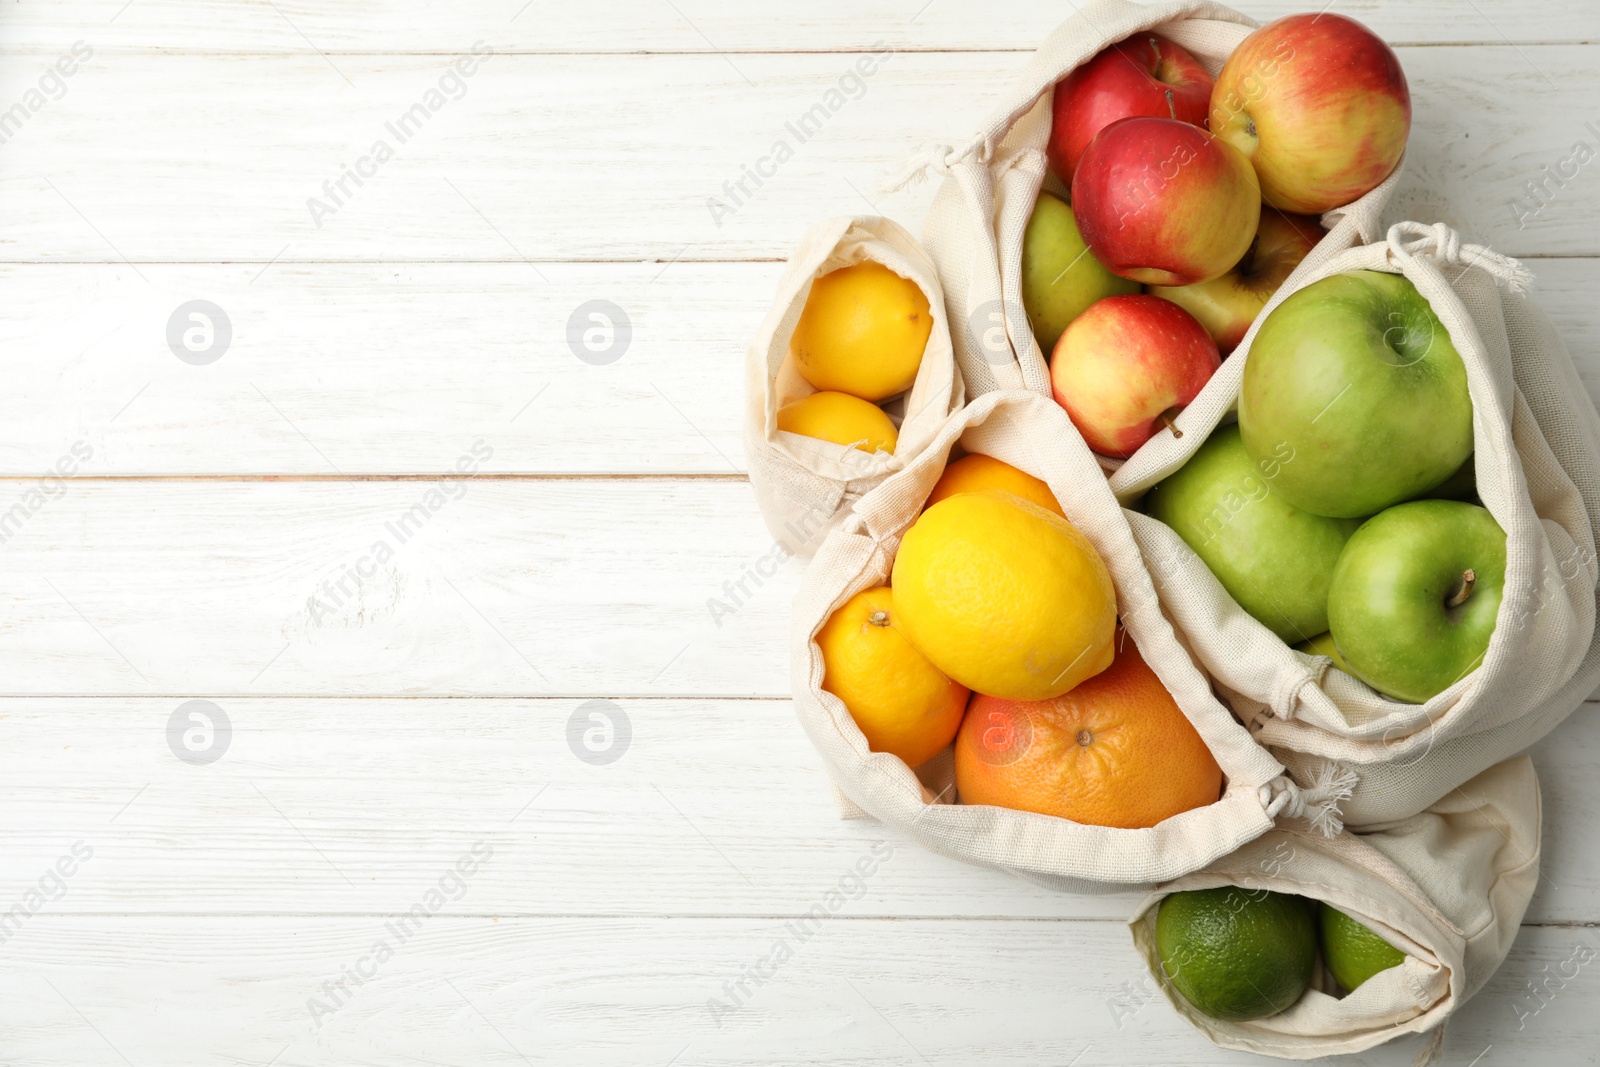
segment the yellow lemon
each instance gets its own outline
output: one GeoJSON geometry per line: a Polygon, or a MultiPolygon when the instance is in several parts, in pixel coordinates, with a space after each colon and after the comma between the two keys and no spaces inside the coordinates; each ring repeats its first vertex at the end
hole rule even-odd
{"type": "Polygon", "coordinates": [[[869,261],[833,271],[815,280],[790,345],[801,375],[818,390],[840,391],[876,402],[907,390],[913,384],[931,332],[932,318],[927,298],[919,286],[878,263],[869,261]]]}
{"type": "Polygon", "coordinates": [[[818,392],[781,407],[777,413],[778,429],[857,448],[870,454],[880,450],[892,454],[897,444],[897,430],[889,416],[878,406],[841,392],[818,392]]]}
{"type": "Polygon", "coordinates": [[[866,738],[872,751],[892,753],[914,768],[935,756],[953,740],[961,723],[969,692],[935,668],[897,629],[892,589],[880,587],[857,593],[831,616],[815,637],[826,664],[823,688],[841,699],[866,738]]]}
{"type": "Polygon", "coordinates": [[[1062,508],[1045,482],[1011,465],[987,455],[971,454],[948,465],[928,497],[926,505],[930,507],[949,496],[989,488],[1007,491],[1032,502],[1065,518],[1062,508]]]}
{"type": "Polygon", "coordinates": [[[1108,571],[1093,545],[1067,520],[1013,494],[987,489],[952,496],[925,510],[904,535],[891,573],[900,629],[941,672],[981,694],[1017,700],[1042,700],[1057,697],[1112,665],[1116,617],[1115,591],[1108,571]]]}

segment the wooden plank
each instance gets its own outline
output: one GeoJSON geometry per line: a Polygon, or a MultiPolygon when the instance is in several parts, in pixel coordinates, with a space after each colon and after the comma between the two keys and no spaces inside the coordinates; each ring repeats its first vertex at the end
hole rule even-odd
{"type": "MultiPolygon", "coordinates": [[[[47,102],[5,145],[9,179],[0,186],[0,207],[9,223],[0,239],[0,258],[8,261],[271,262],[362,260],[643,260],[783,258],[807,226],[830,215],[874,211],[918,224],[933,193],[929,183],[895,195],[879,194],[880,181],[925,141],[952,143],[968,135],[1025,59],[1005,53],[904,53],[879,62],[870,56],[752,54],[732,66],[719,55],[495,56],[459,80],[448,56],[346,57],[333,69],[319,55],[206,56],[105,53],[82,65],[61,99],[47,102]],[[800,137],[789,127],[818,102],[829,116],[800,137]],[[84,165],[109,150],[118,167],[84,165]],[[758,187],[744,175],[750,166],[769,171],[758,187]],[[346,166],[366,170],[359,187],[343,174],[346,166]],[[405,130],[388,128],[407,114],[422,114],[405,130]],[[877,64],[871,78],[857,78],[857,64],[877,64]],[[430,97],[447,74],[452,95],[430,97]]],[[[1598,141],[1582,103],[1600,94],[1599,44],[1403,48],[1417,103],[1411,167],[1397,197],[1396,217],[1449,217],[1469,235],[1508,254],[1596,255],[1600,249],[1600,196],[1580,166],[1537,214],[1515,209],[1546,166],[1561,169],[1577,140],[1598,141]]],[[[38,73],[22,63],[0,70],[0,100],[24,96],[38,73]]],[[[533,265],[525,270],[529,289],[543,283],[533,265]]]]}
{"type": "MultiPolygon", "coordinates": [[[[748,484],[734,480],[334,481],[311,482],[99,481],[0,481],[0,528],[6,573],[0,635],[0,691],[7,694],[402,695],[787,695],[788,604],[802,570],[762,525],[748,484]]],[[[461,440],[456,454],[470,466],[475,441],[461,440]]]]}
{"type": "MultiPolygon", "coordinates": [[[[580,701],[217,699],[232,733],[192,739],[203,765],[177,759],[167,726],[185,699],[30,699],[0,700],[10,760],[0,796],[7,846],[0,858],[0,900],[18,899],[78,840],[93,853],[50,912],[81,914],[378,914],[411,886],[424,884],[479,840],[497,857],[474,879],[470,896],[442,905],[447,914],[530,917],[801,916],[827,890],[844,886],[852,918],[906,916],[960,918],[1124,919],[1140,894],[1071,895],[1046,891],[1009,876],[940,857],[875,822],[838,820],[818,759],[784,701],[624,700],[585,709],[580,701]],[[588,718],[597,709],[614,724],[612,735],[593,738],[603,764],[580,758],[568,730],[602,725],[588,718]],[[867,856],[868,876],[850,874],[867,856]]],[[[1534,750],[1545,800],[1544,875],[1526,919],[1541,924],[1591,921],[1600,911],[1600,857],[1590,845],[1587,814],[1600,805],[1600,717],[1591,705],[1534,750]]],[[[178,713],[183,730],[198,724],[178,713]]]]}
{"type": "MultiPolygon", "coordinates": [[[[886,0],[821,0],[781,20],[732,0],[682,0],[671,5],[625,0],[607,6],[605,19],[584,8],[537,0],[427,10],[396,0],[378,2],[294,0],[268,5],[237,2],[209,4],[203,14],[180,0],[37,0],[6,12],[6,48],[46,50],[81,36],[104,48],[200,51],[432,52],[484,39],[507,52],[762,51],[837,51],[870,48],[881,40],[901,49],[1034,49],[1072,8],[1006,0],[981,4],[946,0],[924,5],[886,0]]],[[[1336,10],[1362,20],[1393,42],[1516,42],[1593,39],[1600,30],[1594,8],[1581,0],[1554,0],[1531,7],[1508,0],[1431,0],[1392,4],[1374,0],[1346,0],[1336,10]]],[[[1230,5],[1262,21],[1307,8],[1306,4],[1241,0],[1230,5]]]]}
{"type": "Polygon", "coordinates": [[[297,700],[216,698],[232,729],[229,741],[205,743],[201,755],[222,754],[206,766],[181,762],[171,750],[166,729],[181,700],[36,699],[0,701],[14,768],[0,787],[0,819],[7,827],[7,848],[0,858],[0,900],[18,896],[80,838],[95,853],[54,910],[81,913],[372,913],[395,893],[427,881],[477,840],[486,841],[497,857],[474,881],[471,896],[447,905],[454,914],[543,915],[804,915],[816,896],[844,881],[855,915],[1126,917],[1133,896],[1067,896],[936,855],[872,821],[841,821],[819,763],[785,701],[578,700],[297,700]],[[614,726],[610,737],[595,736],[598,762],[569,732],[601,725],[588,717],[597,707],[614,726]],[[863,856],[873,860],[870,878],[849,874],[863,856]]]}
{"type": "MultiPolygon", "coordinates": [[[[69,917],[42,914],[7,944],[0,986],[14,1021],[4,1040],[7,1059],[35,1067],[78,1067],[91,1063],[365,1065],[424,1064],[744,1065],[762,1063],[905,1067],[930,1064],[1253,1065],[1261,1058],[1215,1049],[1159,998],[1121,923],[835,920],[803,940],[776,920],[538,920],[431,917],[402,943],[378,917],[305,918],[69,917]],[[344,969],[359,967],[369,978],[349,982],[344,969]],[[766,976],[759,985],[744,975],[758,964],[766,976]],[[793,954],[774,966],[782,942],[793,954]]],[[[1600,988],[1594,977],[1594,928],[1524,928],[1501,972],[1449,1023],[1441,1063],[1587,1063],[1600,988]]],[[[1409,1065],[1424,1039],[1409,1037],[1366,1052],[1351,1062],[1386,1067],[1409,1065]]],[[[422,899],[433,880],[394,890],[391,907],[399,911],[422,899]]]]}
{"type": "Polygon", "coordinates": [[[742,439],[743,349],[772,301],[781,264],[544,264],[546,282],[505,264],[279,265],[268,271],[241,265],[142,266],[148,286],[117,265],[0,266],[0,287],[28,298],[0,302],[0,344],[29,356],[9,362],[7,419],[0,420],[0,470],[25,476],[51,467],[62,449],[81,438],[95,453],[82,469],[91,474],[401,474],[446,472],[469,442],[482,436],[493,448],[485,473],[740,473],[746,469],[742,439]],[[179,359],[167,343],[167,323],[181,305],[202,296],[221,308],[233,330],[231,344],[212,363],[196,366],[179,359]],[[597,334],[598,353],[568,339],[568,321],[588,329],[581,307],[607,299],[625,316],[632,338],[613,353],[597,334]]]}
{"type": "MultiPolygon", "coordinates": [[[[544,264],[550,283],[528,286],[520,270],[496,264],[332,264],[279,266],[251,281],[260,268],[237,265],[144,265],[149,287],[109,264],[0,266],[0,289],[28,297],[0,303],[0,345],[29,355],[7,368],[8,417],[0,421],[0,473],[25,476],[50,468],[71,443],[82,439],[95,453],[80,469],[88,475],[435,474],[449,469],[466,444],[481,436],[493,445],[488,474],[729,474],[746,470],[742,438],[742,352],[772,298],[781,265],[773,263],[544,264]],[[166,323],[180,303],[202,294],[226,310],[233,329],[232,347],[213,363],[197,367],[181,361],[165,346],[166,323]],[[602,365],[581,358],[567,341],[566,324],[580,306],[594,299],[611,300],[628,317],[633,339],[617,359],[602,365]]],[[[1534,297],[1558,322],[1594,400],[1600,400],[1600,326],[1592,312],[1600,259],[1539,259],[1534,297]]]]}

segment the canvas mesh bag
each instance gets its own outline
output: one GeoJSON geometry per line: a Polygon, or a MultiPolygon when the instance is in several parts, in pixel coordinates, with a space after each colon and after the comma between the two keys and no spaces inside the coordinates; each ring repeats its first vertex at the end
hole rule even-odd
{"type": "MultiPolygon", "coordinates": [[[[1304,778],[1331,761],[1359,778],[1353,796],[1341,806],[1347,823],[1358,825],[1412,815],[1481,771],[1537,742],[1600,686],[1600,636],[1596,630],[1596,529],[1600,529],[1600,421],[1549,319],[1523,294],[1529,279],[1520,264],[1461,241],[1447,226],[1404,223],[1391,227],[1386,240],[1331,257],[1277,293],[1256,325],[1295,289],[1332,274],[1361,269],[1400,273],[1412,281],[1440,316],[1466,365],[1473,409],[1477,486],[1480,499],[1507,534],[1507,572],[1496,628],[1482,666],[1424,704],[1408,704],[1383,696],[1326,659],[1297,652],[1239,607],[1191,549],[1168,527],[1146,515],[1128,517],[1172,620],[1259,739],[1304,778]]],[[[1184,463],[1215,427],[1232,416],[1255,326],[1186,414],[1194,431],[1178,441],[1165,434],[1154,440],[1111,477],[1111,487],[1126,504],[1184,463]]]]}
{"type": "Polygon", "coordinates": [[[1130,922],[1134,942],[1153,978],[1177,1012],[1221,1047],[1290,1059],[1311,1059],[1357,1052],[1404,1034],[1433,1031],[1416,1060],[1427,1063],[1441,1052],[1444,1021],[1483,986],[1508,953],[1539,877],[1541,807],[1538,783],[1530,760],[1524,756],[1491,767],[1418,814],[1357,833],[1346,831],[1331,839],[1290,828],[1271,831],[1205,868],[1161,886],[1139,904],[1130,922]],[[1311,986],[1296,1004],[1276,1016],[1245,1022],[1216,1021],[1195,1010],[1172,985],[1169,976],[1184,965],[1179,956],[1164,971],[1154,936],[1159,903],[1170,893],[1219,887],[1240,886],[1242,905],[1250,891],[1271,890],[1323,900],[1370,928],[1406,956],[1404,963],[1378,973],[1341,998],[1324,966],[1319,965],[1311,986]]]}
{"type": "Polygon", "coordinates": [[[938,852],[984,866],[1008,870],[1041,884],[1076,890],[1156,881],[1198,868],[1268,831],[1278,819],[1307,819],[1328,833],[1339,829],[1337,805],[1349,784],[1331,776],[1297,785],[1220,702],[1161,608],[1124,515],[1096,462],[1061,408],[1046,397],[1019,390],[989,392],[947,420],[931,442],[900,471],[855,503],[850,519],[828,535],[808,568],[793,610],[792,665],[795,710],[834,782],[854,806],[938,852]],[[1148,830],[1089,826],[1020,810],[957,803],[950,750],[915,771],[893,755],[872,752],[841,700],[821,688],[825,666],[814,636],[834,611],[859,591],[887,583],[900,538],[917,516],[956,445],[968,452],[991,455],[1047,482],[1071,522],[1094,544],[1113,576],[1123,628],[1213,752],[1225,776],[1225,793],[1215,804],[1181,813],[1148,830]]]}
{"type": "Polygon", "coordinates": [[[955,367],[943,296],[934,267],[913,237],[897,223],[881,217],[838,217],[819,223],[805,235],[784,272],[774,304],[747,351],[745,440],[750,479],[762,514],[773,536],[795,554],[810,555],[823,535],[847,513],[851,503],[921,451],[963,399],[962,379],[955,367]],[[789,344],[816,277],[865,261],[876,261],[920,286],[929,302],[933,325],[917,376],[909,392],[882,405],[899,428],[895,454],[868,452],[777,429],[778,408],[817,391],[797,372],[789,344]]]}
{"type": "MultiPolygon", "coordinates": [[[[1048,353],[1041,352],[1029,326],[1022,300],[1021,269],[1023,235],[1042,187],[1064,196],[1066,192],[1049,172],[1044,150],[1050,133],[1053,91],[1057,81],[1113,43],[1140,32],[1153,31],[1183,47],[1215,76],[1234,49],[1259,24],[1223,5],[1192,0],[1148,6],[1123,0],[1091,0],[1052,33],[983,127],[960,146],[935,145],[914,160],[889,186],[896,189],[931,172],[945,177],[928,215],[922,236],[944,288],[957,360],[970,397],[996,389],[1028,389],[1049,397],[1048,353]]],[[[1381,234],[1380,217],[1402,170],[1403,162],[1383,183],[1353,203],[1325,213],[1321,221],[1329,231],[1296,272],[1302,274],[1349,247],[1375,240],[1381,234]]],[[[1121,461],[1101,457],[1101,466],[1114,471],[1121,461]]],[[[1176,425],[1187,432],[1189,421],[1180,414],[1176,425]]]]}

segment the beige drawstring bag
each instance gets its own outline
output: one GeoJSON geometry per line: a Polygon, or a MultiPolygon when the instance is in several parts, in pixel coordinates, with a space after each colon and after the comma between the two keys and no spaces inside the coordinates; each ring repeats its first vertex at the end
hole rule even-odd
{"type": "Polygon", "coordinates": [[[941,853],[1064,889],[1097,888],[1109,883],[1150,883],[1199,868],[1269,830],[1278,818],[1307,817],[1324,832],[1338,832],[1338,804],[1349,784],[1330,773],[1301,788],[1216,698],[1206,677],[1164,615],[1130,529],[1095,460],[1059,405],[1028,391],[997,391],[983,395],[949,419],[907,466],[855,503],[850,519],[827,536],[809,567],[793,610],[793,686],[796,712],[836,784],[853,806],[941,853]],[[1047,482],[1070,520],[1094,544],[1112,574],[1124,629],[1210,748],[1225,776],[1224,794],[1216,803],[1177,815],[1149,829],[1110,829],[1017,810],[956,804],[950,749],[915,772],[893,755],[873,753],[840,699],[821,689],[825,666],[814,636],[833,612],[858,591],[886,583],[900,538],[917,516],[957,444],[966,451],[991,455],[1047,482]]]}
{"type": "Polygon", "coordinates": [[[773,306],[747,352],[745,441],[750,477],[762,514],[773,536],[793,554],[810,555],[824,534],[841,520],[853,502],[923,450],[945,420],[964,400],[962,381],[954,363],[944,300],[934,267],[913,237],[897,223],[880,217],[838,217],[820,223],[808,232],[788,262],[773,306]],[[796,370],[789,345],[815,279],[834,270],[871,260],[920,285],[928,300],[934,323],[915,382],[909,392],[883,405],[900,433],[894,455],[865,451],[777,429],[777,410],[816,391],[796,370]]]}
{"type": "Polygon", "coordinates": [[[1530,759],[1524,756],[1493,766],[1417,814],[1358,833],[1346,831],[1332,839],[1294,829],[1274,830],[1204,869],[1163,885],[1141,902],[1130,921],[1134,942],[1156,982],[1177,1011],[1218,1046],[1288,1059],[1309,1059],[1358,1052],[1404,1034],[1433,1031],[1416,1062],[1427,1063],[1440,1053],[1445,1020],[1484,985],[1508,953],[1539,877],[1541,807],[1538,784],[1530,759]],[[1289,893],[1324,900],[1370,928],[1407,956],[1402,964],[1378,973],[1341,998],[1325,967],[1318,967],[1312,985],[1295,1005],[1275,1016],[1247,1022],[1217,1021],[1199,1013],[1173,988],[1161,964],[1154,937],[1158,906],[1168,894],[1222,886],[1289,893]]]}
{"type": "MultiPolygon", "coordinates": [[[[1480,499],[1507,534],[1507,572],[1495,631],[1482,666],[1424,704],[1408,704],[1384,696],[1321,657],[1296,652],[1241,609],[1195,554],[1164,523],[1132,513],[1128,518],[1172,620],[1256,735],[1303,779],[1332,760],[1359,778],[1353,796],[1342,806],[1346,823],[1360,825],[1410,816],[1493,764],[1521,751],[1549,732],[1600,686],[1600,636],[1596,629],[1596,529],[1600,529],[1600,421],[1550,321],[1523,295],[1530,279],[1521,265],[1475,245],[1463,245],[1449,227],[1404,223],[1392,227],[1386,240],[1327,259],[1276,294],[1257,324],[1294,290],[1328,275],[1360,269],[1402,273],[1430,301],[1465,362],[1473,405],[1477,487],[1480,499]]],[[[1254,328],[1185,414],[1193,433],[1155,438],[1110,478],[1113,491],[1127,504],[1187,460],[1216,426],[1232,416],[1254,328]]]]}
{"type": "MultiPolygon", "coordinates": [[[[933,146],[889,185],[895,190],[931,172],[945,177],[923,227],[923,243],[936,264],[945,293],[955,351],[969,397],[997,389],[1027,389],[1049,397],[1048,354],[1041,351],[1030,329],[1022,301],[1021,265],[1023,236],[1039,192],[1049,184],[1064,193],[1048,169],[1044,150],[1050,133],[1053,89],[1060,79],[1111,44],[1143,31],[1155,31],[1188,51],[1213,74],[1258,23],[1222,5],[1196,0],[1147,5],[1121,0],[1090,0],[1053,32],[979,132],[958,147],[933,146]]],[[[1403,168],[1403,161],[1383,183],[1353,203],[1326,213],[1321,220],[1329,232],[1296,271],[1301,274],[1349,247],[1375,240],[1381,232],[1380,217],[1403,168]]],[[[1101,466],[1113,471],[1122,461],[1100,458],[1101,466]]],[[[1190,420],[1180,415],[1176,424],[1187,433],[1190,420]]]]}

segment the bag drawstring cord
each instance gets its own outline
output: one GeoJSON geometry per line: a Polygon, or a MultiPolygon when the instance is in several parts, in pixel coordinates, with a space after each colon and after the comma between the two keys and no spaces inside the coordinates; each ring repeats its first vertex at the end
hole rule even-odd
{"type": "Polygon", "coordinates": [[[1335,837],[1344,827],[1339,805],[1352,796],[1359,779],[1357,774],[1332,762],[1324,762],[1320,766],[1313,784],[1308,787],[1299,786],[1285,774],[1259,787],[1258,796],[1268,815],[1274,818],[1305,818],[1326,837],[1335,837]]]}
{"type": "Polygon", "coordinates": [[[926,145],[910,158],[902,170],[883,184],[883,192],[892,193],[925,180],[930,171],[940,177],[950,177],[954,166],[968,160],[986,164],[993,156],[993,141],[981,134],[958,150],[947,144],[926,145]]]}
{"type": "Polygon", "coordinates": [[[1495,282],[1517,295],[1526,295],[1533,282],[1532,272],[1521,262],[1493,251],[1485,246],[1461,242],[1459,234],[1445,223],[1426,224],[1408,221],[1393,224],[1386,235],[1390,258],[1403,266],[1420,254],[1427,254],[1439,263],[1463,268],[1462,274],[1474,267],[1482,267],[1495,282]]]}

